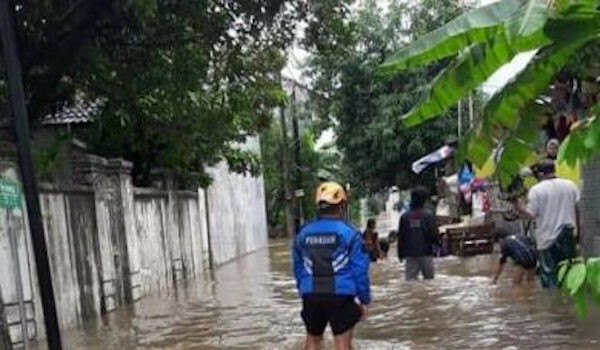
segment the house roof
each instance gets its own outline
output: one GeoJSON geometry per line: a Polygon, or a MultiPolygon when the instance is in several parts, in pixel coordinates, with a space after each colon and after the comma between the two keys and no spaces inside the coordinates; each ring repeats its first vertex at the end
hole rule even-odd
{"type": "Polygon", "coordinates": [[[65,125],[89,123],[93,121],[95,117],[99,112],[102,104],[100,100],[90,101],[79,99],[72,103],[66,103],[59,107],[56,112],[46,115],[42,120],[42,125],[65,125]]]}

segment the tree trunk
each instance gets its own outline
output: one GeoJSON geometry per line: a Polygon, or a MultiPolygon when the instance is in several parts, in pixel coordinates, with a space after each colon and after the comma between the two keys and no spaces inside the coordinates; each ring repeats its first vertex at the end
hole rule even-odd
{"type": "Polygon", "coordinates": [[[600,218],[597,216],[600,211],[600,157],[597,157],[588,164],[582,167],[582,177],[583,181],[582,196],[580,204],[581,220],[581,225],[580,242],[584,255],[588,257],[595,257],[600,256],[600,218]]]}

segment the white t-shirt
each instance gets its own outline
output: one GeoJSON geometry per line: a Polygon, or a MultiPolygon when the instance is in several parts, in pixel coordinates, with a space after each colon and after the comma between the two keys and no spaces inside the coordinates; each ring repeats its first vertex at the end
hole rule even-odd
{"type": "Polygon", "coordinates": [[[536,219],[536,226],[535,237],[538,250],[543,250],[549,248],[559,234],[562,226],[566,224],[576,226],[576,206],[580,199],[580,194],[579,190],[573,182],[565,179],[554,178],[542,181],[531,188],[528,197],[528,209],[536,219]]]}

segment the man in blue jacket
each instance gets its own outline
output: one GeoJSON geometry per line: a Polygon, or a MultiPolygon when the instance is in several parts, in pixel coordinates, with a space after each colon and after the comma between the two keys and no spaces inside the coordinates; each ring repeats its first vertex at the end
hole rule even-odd
{"type": "Polygon", "coordinates": [[[369,258],[359,231],[354,228],[343,219],[347,203],[346,193],[343,187],[336,183],[326,182],[317,187],[316,202],[319,209],[319,218],[307,224],[298,233],[293,246],[293,267],[298,289],[303,299],[302,317],[307,331],[305,350],[313,350],[320,349],[325,329],[328,323],[333,331],[335,350],[350,350],[354,326],[369,315],[367,306],[370,302],[369,258]],[[360,304],[355,303],[357,298],[360,304]]]}

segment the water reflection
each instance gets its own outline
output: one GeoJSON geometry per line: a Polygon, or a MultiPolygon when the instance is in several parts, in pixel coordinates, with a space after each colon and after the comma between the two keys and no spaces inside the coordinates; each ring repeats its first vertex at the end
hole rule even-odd
{"type": "MultiPolygon", "coordinates": [[[[509,282],[496,287],[490,286],[488,277],[493,261],[490,256],[466,259],[448,258],[435,261],[438,274],[434,281],[405,283],[402,267],[393,259],[373,265],[372,272],[374,303],[371,309],[371,319],[357,330],[356,348],[361,350],[450,349],[600,349],[600,336],[594,326],[600,318],[596,315],[583,322],[577,321],[571,306],[555,293],[541,290],[535,286],[512,288],[509,282]]],[[[133,307],[112,313],[103,321],[65,334],[66,349],[200,349],[205,350],[228,349],[301,349],[304,331],[299,315],[300,305],[290,273],[290,257],[286,243],[276,243],[268,250],[251,255],[218,269],[212,277],[203,278],[164,295],[145,298],[133,307]]]]}

